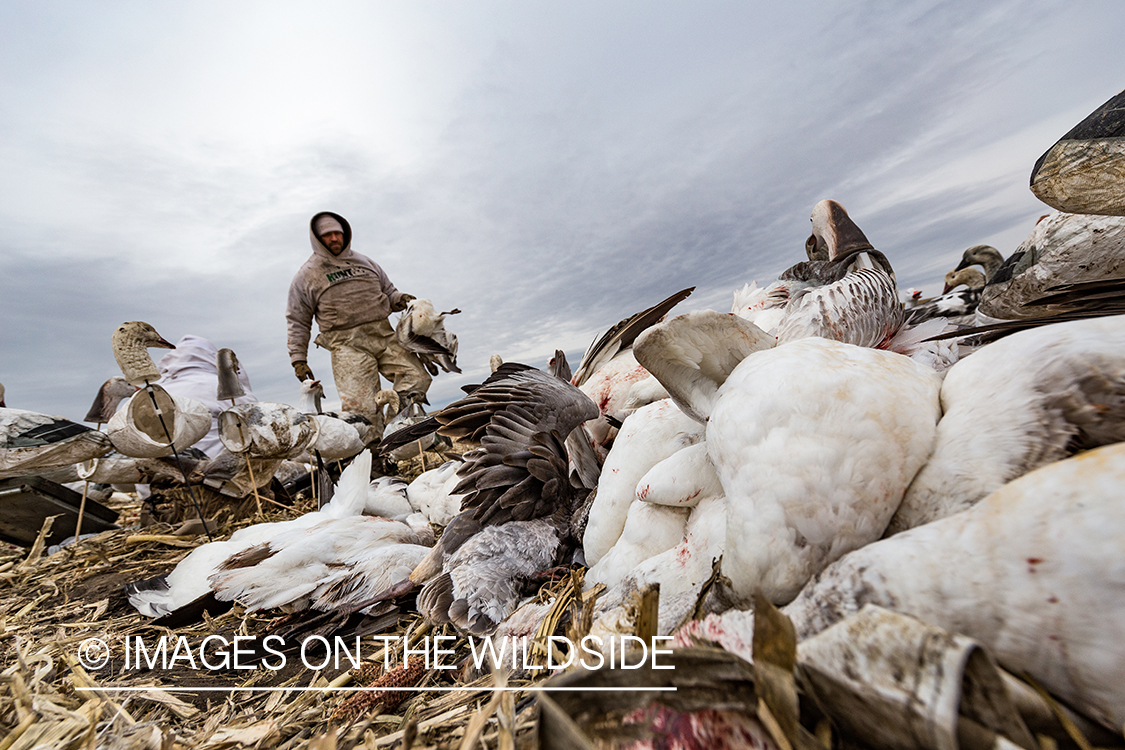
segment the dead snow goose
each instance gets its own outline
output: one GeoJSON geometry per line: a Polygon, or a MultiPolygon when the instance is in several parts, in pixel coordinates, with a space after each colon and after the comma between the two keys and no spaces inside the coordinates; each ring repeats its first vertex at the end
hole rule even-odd
{"type": "Polygon", "coordinates": [[[1009,481],[1040,466],[1066,457],[1076,450],[1125,440],[1125,315],[1053,324],[1020,332],[986,346],[948,370],[940,391],[943,414],[938,426],[932,455],[910,486],[887,532],[892,534],[965,509],[1009,481]]]}
{"type": "Polygon", "coordinates": [[[431,301],[423,299],[413,299],[403,312],[396,326],[396,336],[403,347],[417,355],[431,375],[438,375],[438,365],[447,372],[461,373],[456,361],[458,346],[457,336],[445,330],[444,321],[447,316],[461,313],[459,309],[437,313],[431,301]]]}
{"type": "Polygon", "coordinates": [[[686,412],[705,422],[707,451],[728,499],[725,572],[732,579],[736,595],[749,598],[756,589],[780,604],[794,597],[809,577],[836,558],[881,536],[910,482],[929,454],[939,414],[938,395],[941,380],[934,372],[900,355],[815,337],[773,346],[772,337],[735,316],[707,312],[680,316],[647,331],[634,345],[639,360],[661,381],[686,412]]]}
{"type": "Polygon", "coordinates": [[[1119,731],[1125,720],[1125,650],[1120,648],[1125,636],[1125,510],[1120,498],[1125,481],[1125,443],[1102,447],[1040,468],[1004,486],[971,508],[854,551],[821,572],[786,610],[801,638],[809,637],[871,602],[979,640],[1002,666],[1016,674],[1027,673],[1069,705],[1119,731]]]}
{"type": "Polygon", "coordinates": [[[143,615],[150,617],[161,617],[213,591],[208,578],[224,560],[236,553],[265,542],[287,531],[312,526],[324,520],[345,518],[352,520],[361,514],[367,500],[371,461],[370,452],[363,452],[344,470],[332,501],[323,508],[287,521],[255,524],[236,531],[229,540],[210,542],[194,549],[169,573],[125,585],[125,590],[131,605],[143,615]]]}

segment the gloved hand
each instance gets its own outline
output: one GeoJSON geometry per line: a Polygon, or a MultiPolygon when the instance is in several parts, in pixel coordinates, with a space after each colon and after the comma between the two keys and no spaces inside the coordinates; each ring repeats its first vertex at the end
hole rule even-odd
{"type": "Polygon", "coordinates": [[[416,300],[415,296],[403,293],[400,297],[397,303],[393,304],[391,308],[391,312],[400,312],[406,309],[406,308],[410,302],[416,300]]]}
{"type": "Polygon", "coordinates": [[[314,378],[314,376],[306,361],[296,361],[292,363],[296,376],[300,382],[314,378]]]}

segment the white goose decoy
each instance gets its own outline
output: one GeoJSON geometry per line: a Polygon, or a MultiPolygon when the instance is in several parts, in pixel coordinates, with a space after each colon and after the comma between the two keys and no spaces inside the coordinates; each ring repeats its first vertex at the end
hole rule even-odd
{"type": "Polygon", "coordinates": [[[143,615],[156,618],[165,615],[211,592],[208,578],[224,560],[236,553],[265,542],[287,531],[310,527],[322,521],[334,519],[354,520],[363,512],[368,496],[368,481],[371,465],[370,452],[363,452],[344,470],[332,501],[323,508],[287,521],[255,524],[236,531],[229,540],[207,543],[193,550],[169,573],[126,585],[125,590],[131,605],[143,615]]]}
{"type": "Polygon", "coordinates": [[[423,299],[416,299],[407,304],[396,326],[396,337],[403,347],[417,355],[431,375],[438,375],[438,365],[446,372],[461,373],[456,361],[458,343],[456,335],[445,330],[444,321],[447,316],[461,313],[458,308],[448,312],[437,313],[431,301],[423,299]]]}
{"type": "Polygon", "coordinates": [[[1042,467],[1004,486],[968,510],[919,527],[852,552],[824,570],[785,610],[796,626],[798,638],[809,637],[869,603],[882,606],[976,639],[1010,672],[1028,674],[1069,705],[1119,732],[1125,720],[1125,651],[1120,647],[1125,638],[1125,504],[1121,504],[1121,489],[1125,484],[1125,443],[1103,447],[1042,467]]]}
{"type": "Polygon", "coordinates": [[[1125,143],[1122,138],[1125,133],[1125,90],[1115,95],[1068,132],[1036,161],[1030,180],[1030,190],[1043,202],[1059,210],[1075,213],[1125,215],[1125,200],[1121,192],[1122,173],[1125,162],[1125,143]]]}
{"type": "Polygon", "coordinates": [[[24,410],[0,407],[0,478],[34,474],[43,469],[66,466],[97,458],[110,452],[113,448],[108,435],[63,418],[24,410]]]}
{"type": "Polygon", "coordinates": [[[814,337],[774,346],[772,337],[735,316],[705,312],[679,316],[644,333],[634,346],[639,360],[661,381],[686,412],[705,422],[707,451],[721,481],[728,505],[724,572],[731,578],[736,596],[748,598],[759,589],[772,601],[782,604],[794,597],[811,575],[845,553],[880,537],[910,482],[930,452],[939,415],[939,375],[901,355],[814,337]]]}
{"type": "Polygon", "coordinates": [[[1122,276],[1125,265],[1125,217],[1055,213],[1042,218],[1016,250],[990,279],[983,292],[977,318],[979,324],[1038,317],[1042,311],[1026,305],[1045,295],[1054,286],[1111,279],[1122,276]]]}
{"type": "Polygon", "coordinates": [[[1052,324],[1018,333],[984,347],[948,370],[940,393],[944,414],[938,426],[932,455],[912,483],[887,531],[892,534],[963,510],[1006,483],[1038,467],[1063,458],[1075,450],[1125,440],[1125,315],[1052,324]]]}
{"type": "Polygon", "coordinates": [[[123,376],[113,376],[105,381],[100,388],[86,416],[83,421],[104,424],[108,423],[116,412],[121,401],[135,394],[138,388],[129,384],[123,376]]]}
{"type": "MultiPolygon", "coordinates": [[[[381,438],[384,426],[399,412],[399,395],[392,389],[378,390],[373,399],[376,409],[371,415],[371,420],[367,416],[352,412],[323,411],[321,404],[324,397],[323,384],[318,380],[308,379],[301,382],[299,408],[302,413],[313,416],[320,425],[322,433],[327,429],[329,435],[334,435],[342,429],[338,426],[329,424],[329,420],[335,420],[346,424],[355,432],[361,444],[361,448],[381,438]]],[[[323,458],[328,458],[329,454],[337,452],[327,445],[314,445],[313,449],[321,451],[323,458]]],[[[317,440],[340,440],[351,443],[350,433],[344,432],[337,437],[331,438],[318,436],[317,440]]],[[[358,450],[352,453],[339,457],[349,457],[356,454],[358,450]]]]}

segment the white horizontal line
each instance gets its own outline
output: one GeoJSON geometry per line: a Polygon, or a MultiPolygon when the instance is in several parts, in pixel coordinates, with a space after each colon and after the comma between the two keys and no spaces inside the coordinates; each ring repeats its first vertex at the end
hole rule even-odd
{"type": "Polygon", "coordinates": [[[519,687],[330,687],[185,687],[163,686],[129,686],[119,687],[109,686],[87,687],[76,687],[75,691],[97,692],[101,691],[132,692],[160,691],[169,692],[298,692],[366,692],[389,691],[438,692],[597,692],[620,691],[661,692],[674,692],[679,689],[675,687],[538,687],[531,686],[519,687]]]}

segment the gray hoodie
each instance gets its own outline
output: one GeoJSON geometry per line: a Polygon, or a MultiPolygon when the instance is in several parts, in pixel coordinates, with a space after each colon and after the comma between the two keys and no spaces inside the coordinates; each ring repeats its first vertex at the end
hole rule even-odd
{"type": "Polygon", "coordinates": [[[343,217],[331,212],[320,212],[310,220],[310,237],[313,253],[293,278],[289,291],[286,315],[288,330],[288,349],[292,362],[306,360],[314,315],[320,331],[340,330],[387,318],[402,294],[396,289],[380,266],[366,256],[353,252],[350,246],[352,233],[349,224],[343,217]],[[337,256],[333,255],[320,241],[313,228],[317,219],[326,214],[336,218],[344,229],[344,250],[337,256]]]}

